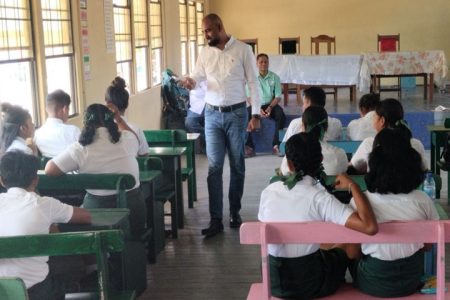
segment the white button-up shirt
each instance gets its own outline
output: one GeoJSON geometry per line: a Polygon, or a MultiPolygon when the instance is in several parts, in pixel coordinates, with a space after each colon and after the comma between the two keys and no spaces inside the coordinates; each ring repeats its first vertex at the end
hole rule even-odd
{"type": "Polygon", "coordinates": [[[79,128],[73,125],[68,124],[64,124],[61,119],[49,117],[43,125],[37,130],[36,130],[34,139],[37,146],[42,155],[46,157],[54,157],[65,150],[68,146],[78,141],[79,136],[81,132],[79,128]]]}
{"type": "Polygon", "coordinates": [[[229,40],[225,45],[223,50],[216,47],[205,46],[198,57],[196,65],[191,77],[197,82],[207,79],[207,90],[205,98],[206,103],[216,106],[227,106],[246,101],[247,98],[245,88],[246,83],[249,85],[252,109],[252,114],[260,114],[260,103],[261,103],[258,79],[257,80],[258,72],[256,66],[256,59],[249,46],[231,36],[229,40]]]}

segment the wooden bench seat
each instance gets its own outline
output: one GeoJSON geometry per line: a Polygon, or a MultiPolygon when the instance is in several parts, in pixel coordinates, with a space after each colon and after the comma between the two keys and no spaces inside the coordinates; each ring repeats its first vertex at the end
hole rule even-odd
{"type": "MultiPolygon", "coordinates": [[[[124,240],[123,233],[119,230],[105,230],[99,231],[62,233],[33,235],[2,237],[0,239],[0,259],[9,258],[20,258],[42,256],[86,255],[95,255],[97,266],[97,281],[98,279],[97,291],[92,293],[82,293],[68,294],[66,299],[135,299],[135,292],[126,290],[114,291],[109,287],[108,268],[107,258],[109,253],[114,252],[121,252],[124,248],[124,240]]],[[[18,300],[14,299],[2,298],[2,300],[18,300]]]]}
{"type": "MultiPolygon", "coordinates": [[[[253,283],[246,300],[259,300],[280,299],[271,296],[270,285],[270,276],[268,260],[268,244],[323,243],[415,243],[419,242],[430,243],[436,243],[437,251],[437,295],[414,294],[400,299],[431,299],[444,300],[449,294],[445,292],[445,286],[450,289],[450,285],[445,283],[445,243],[450,241],[450,221],[410,221],[406,222],[394,222],[379,224],[379,232],[373,237],[332,223],[324,222],[278,223],[246,222],[240,227],[240,240],[241,244],[261,245],[262,283],[253,283]]],[[[366,295],[355,289],[350,284],[344,284],[335,294],[320,299],[333,299],[337,300],[352,299],[398,299],[400,298],[379,298],[366,295]]]]}

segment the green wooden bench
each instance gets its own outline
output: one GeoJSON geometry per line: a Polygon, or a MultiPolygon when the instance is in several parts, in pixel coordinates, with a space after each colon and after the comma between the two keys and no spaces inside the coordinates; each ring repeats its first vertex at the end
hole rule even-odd
{"type": "MultiPolygon", "coordinates": [[[[119,252],[123,250],[124,244],[123,233],[118,230],[108,230],[104,231],[78,232],[20,236],[0,237],[0,259],[9,258],[18,258],[42,256],[84,255],[96,255],[98,279],[97,291],[93,293],[67,294],[65,299],[135,299],[135,292],[123,290],[119,291],[114,291],[109,287],[107,255],[111,252],[119,252]]],[[[0,297],[3,300],[16,300],[21,298],[8,298],[0,297]]]]}
{"type": "Polygon", "coordinates": [[[21,278],[13,277],[0,277],[0,299],[7,300],[28,300],[28,297],[26,287],[24,282],[21,278]]]}
{"type": "Polygon", "coordinates": [[[144,130],[144,134],[150,147],[186,147],[186,167],[182,168],[181,172],[183,181],[187,181],[188,187],[188,207],[193,209],[193,202],[197,200],[196,178],[195,161],[195,140],[189,140],[185,130],[177,129],[173,130],[144,130]]]}

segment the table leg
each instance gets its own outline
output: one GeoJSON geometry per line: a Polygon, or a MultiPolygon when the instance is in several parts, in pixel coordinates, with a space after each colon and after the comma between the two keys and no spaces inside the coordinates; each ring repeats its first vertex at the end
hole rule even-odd
{"type": "Polygon", "coordinates": [[[283,86],[284,102],[284,106],[287,106],[288,104],[288,84],[284,83],[283,86]]]}
{"type": "Polygon", "coordinates": [[[433,100],[434,86],[434,75],[435,74],[432,73],[428,74],[429,79],[428,90],[429,88],[428,93],[428,95],[429,99],[427,99],[431,102],[433,100]]]}
{"type": "Polygon", "coordinates": [[[181,165],[181,159],[179,156],[175,158],[176,179],[175,183],[176,187],[176,191],[177,213],[178,228],[182,229],[183,227],[184,229],[184,211],[182,182],[181,165]]]}

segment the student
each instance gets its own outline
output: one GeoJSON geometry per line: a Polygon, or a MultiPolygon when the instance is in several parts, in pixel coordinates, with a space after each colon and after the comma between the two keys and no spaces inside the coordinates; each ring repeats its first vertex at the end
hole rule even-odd
{"type": "Polygon", "coordinates": [[[28,111],[18,106],[7,103],[3,103],[1,106],[3,114],[3,120],[1,128],[0,147],[0,153],[4,154],[6,152],[14,150],[19,150],[27,154],[33,155],[37,155],[37,146],[31,141],[34,135],[35,129],[31,116],[28,111]]]}
{"type": "MultiPolygon", "coordinates": [[[[286,222],[325,221],[343,225],[349,228],[372,235],[378,231],[374,215],[366,197],[357,185],[348,176],[341,174],[336,177],[336,187],[350,190],[356,202],[356,212],[347,205],[343,204],[316,183],[321,179],[321,163],[322,159],[320,142],[310,133],[299,133],[291,137],[286,144],[286,154],[290,170],[295,174],[293,186],[289,185],[293,180],[274,182],[262,191],[258,219],[263,222],[286,222]]],[[[323,297],[335,292],[343,281],[348,262],[348,258],[345,251],[340,248],[333,248],[329,250],[319,250],[319,244],[281,244],[268,246],[271,281],[271,289],[274,296],[285,298],[308,299],[323,297]]]]}
{"type": "MultiPolygon", "coordinates": [[[[403,108],[401,104],[398,100],[391,98],[379,102],[376,108],[373,120],[373,126],[376,132],[380,131],[384,128],[399,128],[411,142],[411,146],[420,154],[422,163],[423,170],[427,169],[427,161],[425,157],[425,152],[423,144],[419,140],[412,138],[412,134],[407,125],[406,121],[403,120],[404,116],[403,108]]],[[[365,139],[364,139],[352,157],[350,164],[350,168],[354,168],[357,173],[367,173],[367,164],[369,155],[372,150],[374,138],[370,137],[365,139]]]]}
{"type": "MultiPolygon", "coordinates": [[[[303,91],[303,104],[302,108],[304,112],[309,106],[318,106],[325,107],[326,95],[322,88],[313,86],[308,88],[303,91]]],[[[325,136],[324,140],[339,140],[341,137],[342,128],[342,124],[338,118],[328,117],[328,130],[325,136]]],[[[293,135],[297,133],[301,132],[302,122],[302,116],[291,121],[283,139],[283,142],[285,142],[293,135]]]]}
{"type": "MultiPolygon", "coordinates": [[[[416,189],[423,182],[424,174],[419,153],[412,147],[409,139],[404,134],[401,129],[386,129],[380,131],[375,138],[373,144],[373,149],[369,157],[369,171],[365,178],[368,190],[365,194],[369,200],[375,214],[378,223],[393,221],[420,220],[438,220],[439,218],[433,203],[425,193],[416,189]]],[[[351,270],[355,286],[365,293],[378,297],[403,297],[417,292],[420,285],[420,279],[423,274],[424,261],[423,244],[361,244],[363,257],[352,265],[351,270]]],[[[352,200],[351,205],[355,205],[352,200]]]]}
{"type": "Polygon", "coordinates": [[[373,119],[375,114],[375,110],[380,100],[379,94],[370,93],[362,96],[359,102],[359,108],[361,117],[359,119],[355,119],[350,122],[347,127],[346,134],[349,140],[361,141],[368,137],[373,137],[377,134],[373,126],[373,119]]]}
{"type": "MultiPolygon", "coordinates": [[[[262,118],[272,118],[276,124],[272,144],[272,153],[278,155],[279,153],[279,144],[280,144],[278,132],[279,130],[284,128],[286,118],[282,108],[278,105],[281,100],[281,85],[279,76],[273,72],[269,70],[269,59],[268,55],[264,53],[257,54],[256,62],[259,72],[258,79],[261,95],[261,104],[260,113],[262,118]]],[[[245,151],[246,157],[254,156],[255,155],[253,142],[251,134],[248,134],[246,144],[245,151]]],[[[249,118],[251,117],[252,106],[247,107],[249,118]]],[[[249,95],[248,88],[247,90],[247,95],[249,95]]]]}
{"type": "Polygon", "coordinates": [[[124,115],[127,108],[129,104],[129,92],[125,89],[126,85],[125,80],[118,76],[111,82],[111,85],[107,89],[105,95],[105,100],[106,104],[112,103],[118,108],[121,117],[134,132],[137,136],[139,141],[139,149],[136,155],[143,156],[148,155],[149,151],[149,147],[142,129],[133,124],[129,123],[124,115]]]}
{"type": "MultiPolygon", "coordinates": [[[[328,175],[335,175],[346,172],[348,166],[348,162],[346,154],[343,149],[334,146],[324,141],[324,134],[325,136],[328,128],[328,116],[326,110],[320,106],[309,106],[304,112],[302,116],[302,127],[301,131],[305,132],[309,132],[320,141],[322,151],[324,172],[328,175]]],[[[289,172],[286,155],[282,160],[281,168],[280,166],[281,172],[286,176],[289,172]]]]}
{"type": "MultiPolygon", "coordinates": [[[[134,176],[136,183],[132,190],[127,192],[127,204],[130,211],[130,225],[132,233],[138,235],[143,233],[145,229],[146,206],[139,194],[139,170],[136,155],[138,148],[138,139],[121,117],[117,108],[110,104],[112,111],[102,104],[91,104],[86,110],[84,118],[84,126],[78,142],[71,145],[63,152],[49,161],[45,168],[45,174],[51,176],[59,176],[72,171],[77,171],[81,173],[127,173],[134,176]]],[[[103,208],[116,207],[116,191],[110,190],[87,190],[83,204],[84,208],[103,208]]]]}
{"type": "MultiPolygon", "coordinates": [[[[0,237],[41,234],[48,234],[52,223],[91,223],[90,213],[84,209],[64,204],[56,199],[49,197],[42,197],[34,192],[38,182],[37,171],[39,167],[39,161],[35,156],[26,154],[21,151],[16,150],[6,153],[0,160],[0,182],[8,191],[0,194],[0,237]]],[[[49,272],[48,257],[37,257],[6,259],[0,259],[0,276],[18,277],[23,280],[28,291],[29,300],[54,299],[64,299],[64,289],[61,282],[49,272]]]]}
{"type": "Polygon", "coordinates": [[[73,143],[78,141],[80,133],[80,129],[74,125],[64,124],[68,121],[71,100],[69,95],[62,90],[57,90],[47,95],[46,106],[47,118],[45,123],[40,128],[36,130],[34,140],[41,154],[46,157],[54,157],[60,153],[73,143]]]}

